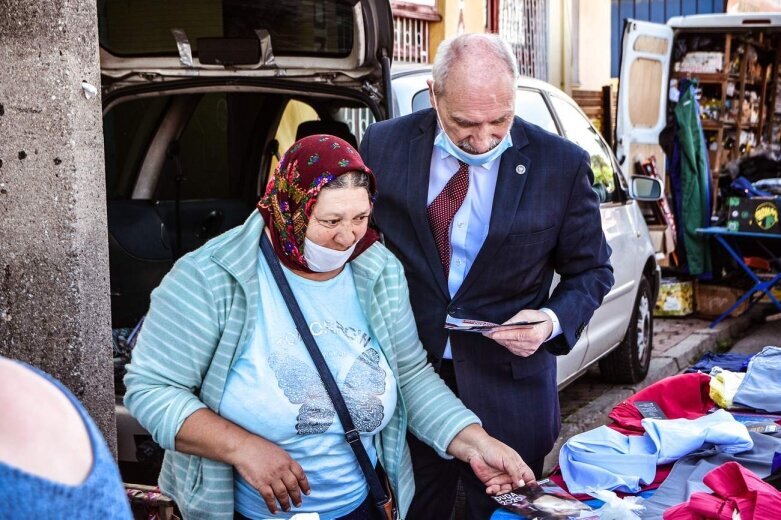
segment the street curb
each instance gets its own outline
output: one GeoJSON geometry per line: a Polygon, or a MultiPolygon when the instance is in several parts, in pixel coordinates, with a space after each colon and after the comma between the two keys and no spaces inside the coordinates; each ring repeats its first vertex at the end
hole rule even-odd
{"type": "Polygon", "coordinates": [[[679,373],[695,362],[706,352],[713,349],[717,344],[732,342],[754,323],[762,321],[768,310],[764,306],[758,305],[740,317],[727,319],[713,329],[707,327],[696,331],[665,352],[651,359],[648,375],[642,382],[634,385],[618,385],[579,409],[574,413],[563,419],[559,437],[556,441],[552,450],[545,460],[543,475],[547,475],[558,463],[559,450],[566,440],[577,434],[608,424],[611,420],[606,416],[612,408],[638,391],[662,379],[679,373]]]}

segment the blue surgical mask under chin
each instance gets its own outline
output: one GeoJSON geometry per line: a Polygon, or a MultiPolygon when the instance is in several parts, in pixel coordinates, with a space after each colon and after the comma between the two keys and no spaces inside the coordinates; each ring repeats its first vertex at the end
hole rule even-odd
{"type": "MultiPolygon", "coordinates": [[[[493,148],[481,154],[472,154],[458,147],[451,139],[444,130],[444,127],[439,119],[439,115],[437,111],[437,119],[439,124],[440,130],[434,141],[434,145],[467,164],[474,167],[481,166],[494,160],[500,157],[506,150],[512,146],[512,141],[509,130],[502,140],[493,148]]],[[[435,112],[437,109],[437,104],[435,99],[435,112]]]]}
{"type": "Polygon", "coordinates": [[[450,138],[442,128],[435,140],[433,144],[468,165],[477,167],[490,162],[500,157],[506,150],[512,146],[512,142],[509,133],[505,135],[501,142],[491,149],[481,154],[472,154],[467,152],[456,145],[450,138]]]}

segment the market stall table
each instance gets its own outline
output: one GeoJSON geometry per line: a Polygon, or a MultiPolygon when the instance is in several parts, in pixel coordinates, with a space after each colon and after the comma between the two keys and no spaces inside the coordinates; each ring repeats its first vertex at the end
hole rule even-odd
{"type": "Polygon", "coordinates": [[[781,271],[768,280],[763,280],[747,265],[739,251],[737,244],[737,239],[753,240],[772,256],[768,248],[762,243],[774,240],[781,240],[781,234],[761,233],[737,231],[731,231],[724,227],[708,227],[696,229],[698,234],[714,237],[717,241],[746,273],[754,281],[755,285],[745,292],[734,304],[711,323],[710,328],[713,328],[730,315],[732,311],[739,307],[744,301],[749,300],[749,304],[747,310],[757,302],[760,298],[751,298],[755,293],[760,292],[767,295],[776,307],[781,311],[781,303],[772,293],[771,289],[781,281],[781,271]]]}

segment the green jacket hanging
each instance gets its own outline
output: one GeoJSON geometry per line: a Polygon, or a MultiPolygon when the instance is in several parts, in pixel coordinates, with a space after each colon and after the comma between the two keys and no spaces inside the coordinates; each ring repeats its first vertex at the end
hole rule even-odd
{"type": "Polygon", "coordinates": [[[707,241],[696,233],[696,229],[702,227],[710,215],[705,215],[709,206],[707,199],[707,181],[709,173],[708,160],[704,153],[700,123],[692,88],[688,88],[681,95],[674,112],[678,126],[677,135],[681,152],[680,158],[681,191],[683,219],[682,226],[689,271],[693,275],[711,272],[711,261],[707,241]]]}

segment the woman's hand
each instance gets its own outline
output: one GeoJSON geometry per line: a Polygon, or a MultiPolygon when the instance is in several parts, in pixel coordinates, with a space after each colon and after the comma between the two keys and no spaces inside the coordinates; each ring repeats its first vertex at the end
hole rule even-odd
{"type": "Polygon", "coordinates": [[[232,455],[232,464],[243,478],[259,492],[265,501],[270,512],[276,515],[278,502],[283,511],[289,511],[291,507],[291,500],[296,507],[302,507],[301,491],[308,496],[310,492],[308,480],[301,466],[289,456],[287,452],[273,443],[255,435],[248,433],[232,455]]]}
{"type": "Polygon", "coordinates": [[[236,468],[240,475],[261,494],[272,514],[277,513],[277,500],[283,511],[289,511],[291,499],[297,508],[301,506],[301,492],[308,495],[310,491],[309,483],[301,466],[282,449],[273,443],[247,431],[235,424],[221,417],[207,408],[202,408],[193,413],[185,420],[176,437],[176,450],[187,453],[223,462],[236,468]]]}
{"type": "Polygon", "coordinates": [[[493,495],[520,487],[535,480],[534,474],[515,450],[487,434],[483,428],[476,424],[471,424],[458,433],[448,447],[448,453],[465,462],[469,463],[476,476],[486,485],[486,493],[493,495]]]}

